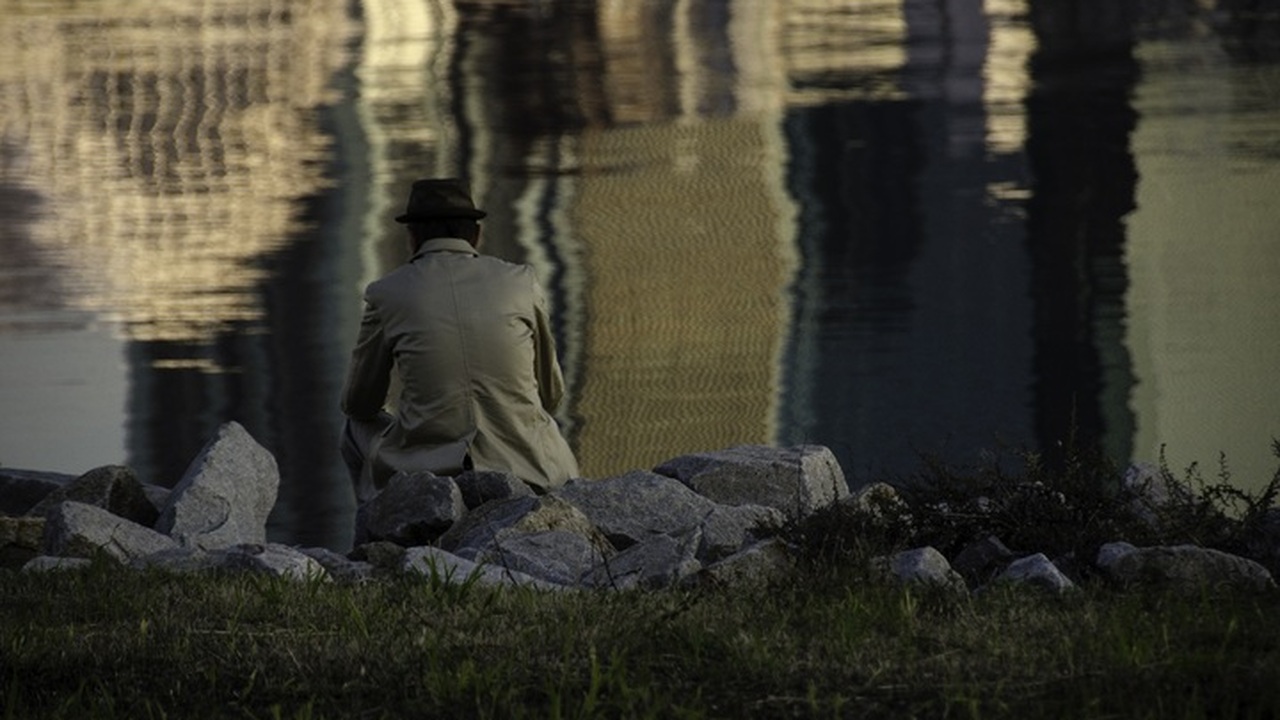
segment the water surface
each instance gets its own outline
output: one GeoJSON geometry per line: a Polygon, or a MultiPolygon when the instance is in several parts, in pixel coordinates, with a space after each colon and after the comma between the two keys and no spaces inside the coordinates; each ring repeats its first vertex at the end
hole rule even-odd
{"type": "Polygon", "coordinates": [[[1202,462],[1213,476],[1224,452],[1237,483],[1256,488],[1275,471],[1268,445],[1279,434],[1280,214],[1273,199],[1280,169],[1280,20],[1270,4],[1148,2],[1139,10],[1107,1],[963,0],[837,3],[692,0],[507,4],[408,1],[205,0],[169,7],[130,2],[0,2],[0,464],[77,473],[105,463],[129,463],[148,481],[171,485],[221,422],[239,420],[281,463],[282,493],[269,533],[289,543],[347,545],[353,504],[336,454],[337,400],[364,284],[404,259],[401,229],[392,222],[414,177],[464,175],[487,211],[485,250],[536,266],[551,294],[570,395],[560,414],[587,476],[603,477],[689,452],[743,443],[820,443],[833,448],[854,485],[913,472],[923,452],[966,464],[1003,445],[1055,454],[1071,434],[1101,443],[1120,461],[1202,462]]]}

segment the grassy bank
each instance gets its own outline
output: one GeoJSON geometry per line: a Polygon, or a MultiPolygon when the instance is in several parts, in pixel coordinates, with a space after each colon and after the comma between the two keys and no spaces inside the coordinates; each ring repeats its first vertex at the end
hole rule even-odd
{"type": "Polygon", "coordinates": [[[1028,588],[998,588],[968,597],[894,586],[871,578],[868,560],[876,554],[927,542],[943,549],[994,532],[1013,545],[1064,557],[1088,557],[1098,543],[1126,536],[1140,542],[1195,542],[1227,549],[1253,547],[1280,486],[1280,474],[1260,495],[1244,495],[1210,482],[1173,504],[1159,526],[1136,514],[1105,463],[1073,461],[1049,471],[1033,459],[1016,475],[996,466],[965,473],[936,469],[911,487],[911,518],[885,514],[875,521],[828,513],[787,531],[802,557],[800,576],[783,587],[632,593],[502,591],[396,577],[360,586],[296,582],[256,576],[173,576],[125,571],[105,563],[75,573],[0,573],[0,716],[7,718],[544,718],[637,717],[1268,718],[1280,716],[1280,594],[1121,590],[1095,580],[1060,598],[1028,588]]]}
{"type": "Polygon", "coordinates": [[[177,577],[131,573],[103,566],[81,574],[5,575],[0,583],[0,693],[6,718],[611,717],[1111,717],[1144,718],[1273,717],[1280,713],[1280,597],[1119,592],[1097,588],[1059,599],[1025,589],[992,592],[969,598],[890,588],[847,568],[810,573],[794,586],[749,592],[720,591],[609,594],[536,592],[434,586],[424,581],[390,581],[354,587],[250,577],[177,577]]]}

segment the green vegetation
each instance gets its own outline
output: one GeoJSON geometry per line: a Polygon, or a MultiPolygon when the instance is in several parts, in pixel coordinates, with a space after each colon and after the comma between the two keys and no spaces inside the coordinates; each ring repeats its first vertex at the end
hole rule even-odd
{"type": "MultiPolygon", "coordinates": [[[[1261,595],[1122,590],[1094,581],[1063,597],[1009,586],[965,596],[922,588],[899,588],[874,578],[869,557],[928,537],[943,546],[994,531],[1014,547],[1056,542],[1045,553],[1080,551],[1115,532],[1145,530],[1153,541],[1165,539],[1148,520],[1130,515],[1098,465],[1050,472],[1030,462],[1019,475],[993,469],[961,473],[935,467],[908,492],[913,519],[885,514],[878,522],[834,510],[786,531],[802,553],[800,576],[787,586],[620,593],[497,590],[435,578],[390,578],[356,586],[247,576],[174,576],[94,564],[87,572],[0,573],[0,716],[7,718],[429,718],[758,717],[1139,718],[1274,717],[1280,714],[1280,591],[1261,595]],[[1028,491],[1055,502],[1017,505],[1028,491]],[[986,511],[966,506],[980,489],[986,511]]],[[[1174,503],[1169,533],[1245,543],[1278,481],[1231,513],[1221,513],[1222,493],[1207,484],[1174,503]]]]}

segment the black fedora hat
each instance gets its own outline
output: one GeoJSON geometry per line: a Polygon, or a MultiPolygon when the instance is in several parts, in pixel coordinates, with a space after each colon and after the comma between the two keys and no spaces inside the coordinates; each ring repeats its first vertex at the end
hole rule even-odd
{"type": "Polygon", "coordinates": [[[413,183],[405,214],[395,217],[396,222],[408,223],[425,221],[442,218],[460,218],[479,219],[485,217],[487,213],[476,208],[470,194],[469,187],[465,181],[453,178],[419,180],[413,183]]]}

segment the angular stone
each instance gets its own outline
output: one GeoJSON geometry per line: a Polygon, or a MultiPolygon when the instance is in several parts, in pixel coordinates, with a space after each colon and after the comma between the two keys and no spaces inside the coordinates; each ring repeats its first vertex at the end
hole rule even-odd
{"type": "Polygon", "coordinates": [[[74,480],[75,475],[42,471],[0,467],[0,515],[13,516],[25,515],[50,493],[74,480]]]}
{"type": "Polygon", "coordinates": [[[401,569],[404,563],[406,548],[397,544],[383,541],[378,541],[355,546],[350,555],[351,559],[358,562],[366,562],[373,566],[376,571],[397,571],[401,569]]]}
{"type": "Polygon", "coordinates": [[[44,517],[14,517],[0,516],[0,568],[20,568],[40,554],[45,524],[44,517]]]}
{"type": "Polygon", "coordinates": [[[420,574],[441,585],[465,585],[472,582],[484,586],[519,586],[545,590],[563,590],[563,587],[519,572],[492,565],[480,564],[457,556],[435,547],[415,547],[406,549],[402,569],[407,572],[420,574]]]}
{"type": "Polygon", "coordinates": [[[266,520],[275,503],[280,479],[275,458],[235,421],[223,424],[194,460],[169,497],[157,520],[156,529],[171,536],[181,544],[214,549],[245,543],[264,544],[266,520]]]}
{"type": "Polygon", "coordinates": [[[576,585],[584,574],[601,561],[601,552],[580,534],[558,530],[548,530],[533,532],[521,532],[508,529],[498,533],[493,542],[478,553],[475,561],[519,572],[560,585],[576,585]]]}
{"type": "Polygon", "coordinates": [[[701,523],[701,541],[696,554],[699,561],[705,564],[716,562],[737,553],[774,533],[786,523],[786,517],[779,509],[755,505],[730,506],[717,504],[701,523]]]}
{"type": "Polygon", "coordinates": [[[314,559],[294,548],[278,543],[266,544],[242,544],[223,549],[215,553],[221,557],[220,567],[227,570],[253,572],[302,581],[327,581],[332,580],[324,566],[314,559]]]}
{"type": "Polygon", "coordinates": [[[650,536],[632,545],[615,556],[604,560],[582,577],[582,585],[595,588],[623,590],[643,589],[652,590],[674,586],[700,570],[703,566],[696,558],[696,550],[701,540],[701,532],[695,528],[680,539],[664,534],[650,536]]]}
{"type": "Polygon", "coordinates": [[[174,546],[174,547],[133,559],[128,565],[135,570],[157,570],[175,574],[187,574],[211,571],[221,567],[221,550],[206,551],[197,547],[174,546]]]}
{"type": "Polygon", "coordinates": [[[887,568],[890,574],[900,583],[906,585],[923,585],[939,587],[950,590],[961,591],[968,590],[964,579],[952,568],[944,556],[934,548],[926,546],[897,553],[888,559],[887,568]]]}
{"type": "Polygon", "coordinates": [[[795,562],[786,544],[776,538],[771,538],[750,546],[732,555],[705,566],[702,570],[686,579],[682,584],[721,587],[754,587],[785,581],[794,576],[795,562]]]}
{"type": "Polygon", "coordinates": [[[454,481],[461,491],[464,503],[468,510],[472,510],[490,501],[518,497],[529,497],[535,494],[531,487],[515,476],[508,473],[498,471],[470,470],[455,476],[454,481]]]}
{"type": "Polygon", "coordinates": [[[440,548],[467,559],[473,559],[494,542],[499,533],[508,530],[530,533],[544,531],[563,531],[579,535],[588,541],[598,552],[607,555],[613,552],[613,546],[580,509],[555,495],[517,497],[491,501],[468,513],[442,536],[437,543],[440,548]]]}
{"type": "Polygon", "coordinates": [[[1095,565],[1102,570],[1109,570],[1114,563],[1121,557],[1137,550],[1137,547],[1125,541],[1118,541],[1105,544],[1100,547],[1098,553],[1095,565]]]}
{"type": "Polygon", "coordinates": [[[376,569],[373,563],[354,560],[342,554],[323,547],[298,548],[303,553],[320,563],[335,581],[345,584],[359,584],[372,579],[375,575],[376,569]]]}
{"type": "Polygon", "coordinates": [[[109,465],[93,469],[53,491],[27,513],[33,516],[43,516],[49,509],[66,500],[71,500],[103,508],[114,514],[146,527],[153,527],[158,519],[158,511],[147,495],[132,468],[120,465],[109,465]]]}
{"type": "Polygon", "coordinates": [[[696,493],[679,481],[663,475],[645,471],[633,471],[621,476],[600,480],[573,480],[549,494],[564,500],[580,509],[593,524],[620,550],[658,535],[677,535],[698,526],[716,508],[714,503],[696,493]]]}
{"type": "Polygon", "coordinates": [[[382,490],[357,510],[355,528],[355,544],[361,544],[373,541],[390,541],[407,547],[430,544],[462,517],[466,510],[461,491],[451,478],[437,476],[429,472],[409,473],[400,472],[393,476],[382,490]]]}
{"type": "Polygon", "coordinates": [[[1138,548],[1113,558],[1105,568],[1109,577],[1122,585],[1141,586],[1146,585],[1196,591],[1207,588],[1263,591],[1274,588],[1276,584],[1270,572],[1258,562],[1216,550],[1189,545],[1138,548]]]}
{"type": "Polygon", "coordinates": [[[114,515],[102,508],[67,500],[47,512],[42,550],[45,555],[92,558],[102,553],[122,563],[175,546],[175,541],[155,531],[114,515]]]}
{"type": "Polygon", "coordinates": [[[1008,582],[1031,585],[1042,588],[1056,594],[1060,594],[1076,588],[1075,584],[1052,562],[1041,552],[1012,561],[995,579],[994,582],[1008,582]]]}
{"type": "Polygon", "coordinates": [[[653,472],[678,479],[699,494],[716,502],[729,505],[764,505],[780,509],[791,519],[800,519],[847,496],[849,492],[843,472],[834,455],[828,448],[817,445],[803,445],[784,448],[750,445],[711,452],[687,455],[668,460],[655,468],[653,472]]]}
{"type": "Polygon", "coordinates": [[[972,585],[977,586],[986,583],[1005,569],[1015,558],[1015,554],[995,536],[989,536],[965,546],[951,561],[951,566],[972,585]]]}

